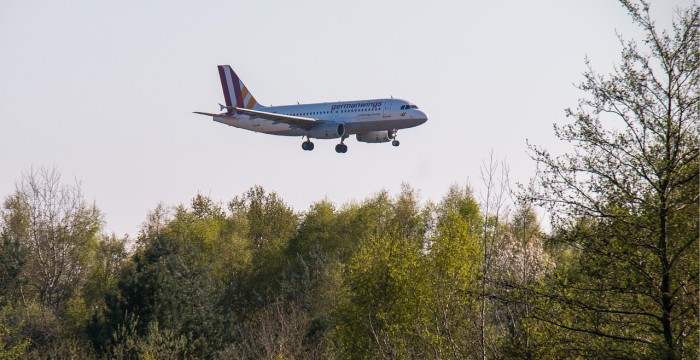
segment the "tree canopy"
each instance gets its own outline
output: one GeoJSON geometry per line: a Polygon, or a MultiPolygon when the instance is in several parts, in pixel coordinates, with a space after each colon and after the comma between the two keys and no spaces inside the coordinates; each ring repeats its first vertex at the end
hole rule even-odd
{"type": "Polygon", "coordinates": [[[528,188],[511,193],[507,165],[490,158],[482,167],[483,186],[453,185],[439,201],[421,200],[420,191],[404,183],[396,194],[383,190],[354,203],[338,204],[323,199],[298,212],[276,193],[256,185],[224,202],[197,193],[188,204],[155,204],[135,238],[106,235],[102,214],[96,204],[86,201],[78,183],[64,184],[57,169],[34,168],[21,177],[14,191],[4,197],[0,214],[0,359],[31,358],[135,359],[170,358],[314,359],[423,358],[450,359],[572,358],[679,359],[699,357],[698,293],[699,165],[698,128],[700,120],[700,7],[696,4],[678,10],[672,30],[659,30],[650,16],[648,2],[620,1],[646,36],[638,42],[621,38],[621,58],[612,74],[598,75],[591,63],[578,87],[584,94],[577,107],[565,110],[568,122],[555,125],[555,135],[572,146],[566,154],[551,154],[547,148],[531,145],[529,151],[539,170],[528,188]],[[541,227],[540,208],[548,212],[553,225],[541,227]]]}

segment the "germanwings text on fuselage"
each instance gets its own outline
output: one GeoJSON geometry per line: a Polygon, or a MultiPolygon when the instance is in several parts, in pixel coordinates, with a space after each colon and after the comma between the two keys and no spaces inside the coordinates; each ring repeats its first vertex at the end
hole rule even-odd
{"type": "Polygon", "coordinates": [[[218,68],[226,105],[220,105],[223,113],[194,112],[212,117],[214,121],[242,129],[274,135],[289,136],[300,136],[307,139],[302,144],[302,149],[309,151],[315,149],[311,139],[341,139],[334,149],[339,153],[347,152],[347,146],[343,141],[354,134],[359,142],[380,143],[391,141],[393,146],[399,146],[397,135],[398,130],[417,126],[427,122],[427,114],[419,109],[415,104],[405,100],[391,98],[387,99],[374,99],[344,102],[286,105],[265,107],[259,104],[230,66],[221,64],[218,68]]]}
{"type": "Polygon", "coordinates": [[[382,103],[383,102],[375,102],[371,103],[359,103],[345,104],[333,105],[331,106],[331,110],[341,109],[352,108],[356,108],[360,107],[363,108],[367,107],[376,108],[381,107],[382,103]]]}

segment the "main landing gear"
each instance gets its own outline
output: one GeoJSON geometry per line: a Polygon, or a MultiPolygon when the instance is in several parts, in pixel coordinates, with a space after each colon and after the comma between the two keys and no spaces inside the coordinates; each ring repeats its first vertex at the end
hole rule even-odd
{"type": "Polygon", "coordinates": [[[348,148],[347,145],[341,143],[336,145],[335,150],[338,153],[346,153],[348,148]]]}
{"type": "Polygon", "coordinates": [[[347,145],[344,144],[344,140],[348,137],[341,137],[341,143],[336,145],[335,150],[338,153],[346,153],[348,149],[347,145]]]}
{"type": "Polygon", "coordinates": [[[302,149],[306,151],[312,151],[314,148],[314,143],[307,139],[307,141],[303,142],[302,145],[302,149]]]}

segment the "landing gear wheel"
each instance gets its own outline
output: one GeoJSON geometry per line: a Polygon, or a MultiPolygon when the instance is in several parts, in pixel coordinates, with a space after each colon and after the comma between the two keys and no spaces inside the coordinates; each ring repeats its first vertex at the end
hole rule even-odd
{"type": "Polygon", "coordinates": [[[393,139],[392,144],[394,147],[398,147],[400,144],[401,143],[397,140],[394,140],[393,139]]]}
{"type": "Polygon", "coordinates": [[[336,145],[335,150],[338,153],[346,153],[348,148],[347,149],[347,145],[341,143],[336,145]]]}
{"type": "Polygon", "coordinates": [[[310,141],[306,141],[302,143],[302,149],[306,151],[310,151],[314,149],[314,143],[313,143],[310,141]]]}

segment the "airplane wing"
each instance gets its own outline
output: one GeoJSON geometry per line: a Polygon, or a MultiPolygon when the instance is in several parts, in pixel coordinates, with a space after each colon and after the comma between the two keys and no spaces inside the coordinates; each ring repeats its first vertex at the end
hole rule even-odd
{"type": "Polygon", "coordinates": [[[296,128],[308,129],[314,126],[317,122],[317,120],[312,118],[286,115],[267,112],[249,109],[245,108],[235,107],[234,111],[245,114],[253,118],[260,118],[273,121],[273,123],[284,123],[296,128]]]}
{"type": "MultiPolygon", "coordinates": [[[[252,119],[255,118],[259,118],[272,121],[276,124],[279,123],[285,123],[292,127],[302,129],[309,129],[318,123],[318,120],[312,118],[293,116],[261,111],[238,107],[223,107],[235,112],[247,115],[252,119]]],[[[230,117],[230,115],[225,114],[216,114],[201,112],[195,112],[193,113],[215,117],[230,117]]]]}

